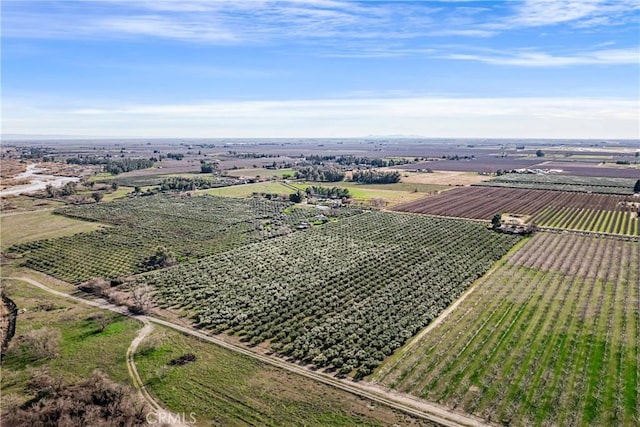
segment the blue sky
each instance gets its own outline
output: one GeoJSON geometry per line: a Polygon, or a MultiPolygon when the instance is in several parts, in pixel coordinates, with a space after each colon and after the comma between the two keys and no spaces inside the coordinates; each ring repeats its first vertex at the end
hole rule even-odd
{"type": "Polygon", "coordinates": [[[466,1],[353,1],[323,0],[277,1],[263,0],[149,0],[57,1],[3,0],[2,5],[2,133],[124,137],[350,137],[397,134],[445,137],[566,138],[640,138],[640,4],[636,0],[466,1]]]}

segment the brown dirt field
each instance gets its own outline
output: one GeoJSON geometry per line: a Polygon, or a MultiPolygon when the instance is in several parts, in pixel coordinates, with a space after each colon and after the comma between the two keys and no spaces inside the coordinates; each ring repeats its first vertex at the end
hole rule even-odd
{"type": "Polygon", "coordinates": [[[403,174],[400,182],[427,184],[447,185],[456,186],[464,186],[478,183],[484,181],[488,180],[492,177],[471,172],[443,171],[435,171],[432,173],[425,173],[409,172],[402,170],[397,170],[403,174]]]}
{"type": "Polygon", "coordinates": [[[619,203],[628,199],[630,197],[557,191],[482,187],[470,187],[466,188],[457,188],[431,197],[418,200],[397,206],[393,210],[427,214],[489,220],[497,213],[507,212],[512,214],[531,215],[531,220],[536,222],[539,218],[535,216],[542,213],[547,207],[577,208],[582,209],[597,206],[604,210],[615,211],[619,203]]]}
{"type": "Polygon", "coordinates": [[[68,164],[57,162],[43,162],[38,164],[39,167],[46,170],[42,173],[49,174],[59,176],[90,176],[99,169],[99,166],[87,165],[82,165],[68,164]]]}
{"type": "Polygon", "coordinates": [[[20,179],[10,178],[8,179],[0,179],[0,186],[3,190],[10,187],[21,185],[25,185],[30,184],[31,180],[29,179],[20,179]]]}
{"type": "Polygon", "coordinates": [[[20,173],[25,172],[27,167],[27,163],[22,163],[15,159],[2,159],[0,166],[0,178],[12,178],[16,175],[20,173]]]}

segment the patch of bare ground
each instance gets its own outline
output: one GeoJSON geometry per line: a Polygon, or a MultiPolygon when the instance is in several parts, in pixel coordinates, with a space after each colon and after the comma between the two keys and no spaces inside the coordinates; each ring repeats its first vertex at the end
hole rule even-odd
{"type": "Polygon", "coordinates": [[[26,185],[30,183],[32,181],[29,179],[25,179],[27,178],[20,179],[10,178],[8,179],[1,179],[0,182],[0,186],[3,190],[4,189],[14,186],[22,185],[26,185]]]}
{"type": "Polygon", "coordinates": [[[57,162],[43,162],[38,164],[38,167],[45,170],[44,173],[57,176],[89,176],[98,171],[101,167],[90,165],[83,165],[69,164],[57,162]]]}
{"type": "Polygon", "coordinates": [[[397,170],[403,174],[400,182],[413,183],[445,185],[458,186],[463,186],[475,184],[484,181],[488,180],[492,177],[485,175],[480,175],[476,173],[470,172],[444,171],[435,171],[430,173],[422,172],[409,172],[402,170],[397,170]]]}

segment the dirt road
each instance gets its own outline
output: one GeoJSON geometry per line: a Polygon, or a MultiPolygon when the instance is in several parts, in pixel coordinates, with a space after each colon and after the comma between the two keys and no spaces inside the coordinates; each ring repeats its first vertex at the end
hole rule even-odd
{"type": "Polygon", "coordinates": [[[154,420],[170,420],[172,426],[188,426],[179,422],[183,418],[164,409],[160,403],[149,393],[138,373],[135,365],[134,356],[139,344],[154,330],[153,326],[145,316],[135,316],[130,314],[125,308],[111,304],[104,300],[89,300],[77,297],[58,291],[52,289],[30,278],[18,277],[8,277],[7,279],[19,280],[28,283],[45,291],[51,294],[78,302],[98,308],[109,310],[141,321],[144,325],[127,349],[126,358],[127,367],[134,386],[142,399],[143,399],[149,404],[153,411],[153,416],[148,418],[154,420]]]}
{"type": "MultiPolygon", "coordinates": [[[[305,367],[293,364],[279,358],[255,353],[246,348],[229,343],[217,338],[171,322],[143,315],[132,315],[123,307],[114,305],[104,300],[89,300],[77,297],[51,289],[33,279],[21,277],[11,277],[7,279],[19,280],[30,284],[52,294],[66,298],[96,307],[110,310],[126,316],[135,318],[145,323],[145,327],[138,335],[130,347],[127,358],[129,363],[129,355],[133,356],[135,349],[150,330],[143,331],[152,323],[164,326],[258,360],[264,363],[289,371],[384,405],[405,413],[449,427],[470,426],[479,427],[488,425],[481,419],[453,411],[418,398],[385,388],[375,384],[362,381],[357,382],[349,379],[339,379],[324,373],[317,372],[305,367]]],[[[148,394],[135,370],[135,365],[131,356],[131,365],[143,392],[148,394]]],[[[156,406],[161,408],[160,404],[154,401],[156,406]]]]}

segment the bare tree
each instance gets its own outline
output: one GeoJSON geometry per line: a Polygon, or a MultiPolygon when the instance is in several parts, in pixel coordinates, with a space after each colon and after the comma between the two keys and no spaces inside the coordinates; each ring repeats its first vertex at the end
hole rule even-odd
{"type": "Polygon", "coordinates": [[[146,313],[149,309],[151,305],[151,294],[152,288],[147,285],[141,285],[133,288],[131,295],[131,304],[129,305],[129,309],[132,313],[141,314],[146,313]]]}
{"type": "Polygon", "coordinates": [[[86,292],[91,293],[97,296],[108,296],[109,292],[111,286],[109,282],[101,278],[93,278],[85,282],[78,286],[82,290],[86,292]]]}
{"type": "Polygon", "coordinates": [[[111,322],[111,318],[102,313],[103,312],[95,314],[95,315],[90,317],[89,319],[95,322],[98,327],[98,332],[103,332],[106,328],[111,322]]]}
{"type": "Polygon", "coordinates": [[[48,425],[67,426],[148,426],[145,417],[149,410],[148,406],[129,388],[114,382],[100,372],[95,372],[92,376],[76,384],[65,384],[62,380],[54,378],[45,373],[40,374],[29,381],[28,391],[35,396],[23,404],[11,404],[6,406],[7,410],[3,415],[3,425],[20,426],[48,425]]]}
{"type": "Polygon", "coordinates": [[[372,198],[370,201],[371,205],[375,208],[381,208],[385,207],[388,203],[389,202],[385,199],[381,198],[372,198]]]}

